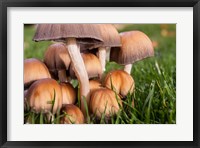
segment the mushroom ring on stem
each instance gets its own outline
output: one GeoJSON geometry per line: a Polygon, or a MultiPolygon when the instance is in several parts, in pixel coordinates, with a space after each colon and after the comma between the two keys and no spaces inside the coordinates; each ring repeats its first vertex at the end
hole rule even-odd
{"type": "Polygon", "coordinates": [[[85,97],[88,104],[90,98],[89,81],[88,76],[85,68],[83,60],[80,53],[80,44],[93,44],[101,46],[100,45],[102,44],[103,40],[101,35],[99,26],[95,24],[38,24],[36,32],[34,38],[35,41],[48,40],[60,41],[65,43],[67,47],[67,50],[69,54],[71,61],[74,67],[74,71],[76,76],[77,77],[80,84],[81,103],[81,109],[86,117],[86,112],[83,100],[81,100],[85,97]]]}
{"type": "Polygon", "coordinates": [[[112,90],[116,92],[116,93],[121,95],[122,97],[126,97],[128,93],[133,93],[135,86],[134,80],[131,75],[130,75],[126,72],[122,70],[115,70],[110,72],[106,75],[104,82],[104,84],[107,88],[114,89],[112,90]]]}
{"type": "Polygon", "coordinates": [[[125,66],[124,70],[130,74],[131,72],[132,67],[132,63],[141,60],[145,58],[154,56],[154,51],[153,46],[151,41],[147,35],[140,31],[132,31],[128,32],[124,32],[120,33],[121,39],[122,47],[115,47],[111,48],[110,55],[110,61],[114,61],[125,66]]]}

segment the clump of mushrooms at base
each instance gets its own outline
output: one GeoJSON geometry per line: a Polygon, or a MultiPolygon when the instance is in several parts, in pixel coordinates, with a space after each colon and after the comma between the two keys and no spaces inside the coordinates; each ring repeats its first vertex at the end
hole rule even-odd
{"type": "Polygon", "coordinates": [[[154,56],[154,51],[151,40],[149,38],[145,33],[138,31],[131,31],[118,33],[118,31],[113,24],[38,24],[36,30],[33,40],[37,42],[42,41],[52,41],[51,45],[47,47],[42,60],[34,58],[26,59],[24,61],[24,109],[26,112],[24,122],[28,124],[40,123],[41,124],[47,123],[54,124],[75,124],[98,123],[111,123],[111,120],[117,116],[123,108],[124,102],[128,96],[131,96],[132,108],[134,108],[134,97],[135,83],[134,78],[131,73],[132,64],[137,61],[141,60],[148,57],[154,56]],[[110,60],[122,65],[124,65],[124,69],[106,72],[106,56],[109,52],[110,60]],[[74,85],[72,80],[78,81],[78,85],[74,85]]]}

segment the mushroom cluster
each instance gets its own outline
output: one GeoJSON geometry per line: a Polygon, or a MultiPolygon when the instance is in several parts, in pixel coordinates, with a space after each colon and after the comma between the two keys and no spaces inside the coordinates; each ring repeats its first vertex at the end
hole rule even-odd
{"type": "Polygon", "coordinates": [[[25,123],[34,123],[38,116],[39,123],[52,123],[69,124],[78,123],[76,124],[90,123],[88,118],[93,117],[97,120],[101,120],[103,115],[108,122],[111,117],[116,116],[123,107],[123,101],[128,94],[134,94],[135,83],[131,73],[132,64],[135,62],[154,55],[154,52],[151,40],[143,32],[137,31],[133,31],[118,33],[117,29],[111,24],[38,24],[33,41],[53,41],[51,45],[47,47],[44,56],[43,61],[33,58],[24,60],[24,93],[25,111],[29,113],[25,119],[25,123]],[[116,63],[124,65],[124,70],[112,70],[106,74],[106,57],[107,53],[110,53],[110,61],[115,61],[116,63]],[[75,79],[79,82],[77,86],[72,85],[72,79],[75,79]]]}

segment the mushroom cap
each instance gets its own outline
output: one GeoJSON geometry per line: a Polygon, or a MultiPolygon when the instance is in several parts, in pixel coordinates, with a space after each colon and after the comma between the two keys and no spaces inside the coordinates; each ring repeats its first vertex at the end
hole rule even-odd
{"type": "Polygon", "coordinates": [[[66,48],[65,44],[61,43],[55,43],[51,45],[47,48],[47,49],[44,55],[44,62],[47,66],[51,74],[55,77],[57,77],[59,69],[60,70],[68,70],[69,66],[71,62],[71,60],[67,51],[67,46],[66,48]]]}
{"type": "Polygon", "coordinates": [[[153,46],[151,41],[147,35],[140,31],[129,31],[131,32],[126,32],[120,33],[122,46],[120,47],[115,47],[111,48],[110,55],[110,61],[114,61],[120,64],[131,64],[135,62],[143,59],[149,57],[154,56],[154,51],[153,46]]]}
{"type": "Polygon", "coordinates": [[[48,70],[48,69],[44,63],[39,60],[34,58],[29,58],[31,59],[25,59],[24,62],[24,86],[27,87],[35,81],[40,79],[47,78],[51,78],[51,76],[48,70]]]}
{"type": "Polygon", "coordinates": [[[101,118],[102,115],[105,111],[105,117],[109,118],[110,117],[118,112],[120,108],[119,104],[122,105],[122,104],[121,100],[119,96],[116,98],[116,94],[111,90],[107,88],[101,88],[94,90],[91,94],[91,96],[89,105],[91,113],[95,114],[97,118],[101,118]],[[118,98],[118,100],[116,99],[118,98]]]}
{"type": "Polygon", "coordinates": [[[105,47],[119,47],[121,46],[121,42],[119,34],[116,28],[111,24],[99,24],[100,26],[101,31],[103,39],[103,41],[104,41],[102,46],[105,47]]]}
{"type": "Polygon", "coordinates": [[[130,75],[126,72],[122,70],[116,70],[109,72],[106,76],[104,80],[104,85],[108,88],[112,89],[113,86],[114,91],[119,94],[123,96],[124,98],[129,92],[132,93],[133,93],[135,86],[134,80],[133,79],[131,75],[130,75]]]}
{"type": "Polygon", "coordinates": [[[55,101],[52,114],[53,113],[54,115],[62,106],[62,94],[60,86],[54,79],[47,78],[45,79],[41,79],[36,81],[32,84],[28,90],[27,95],[26,95],[28,103],[31,109],[37,113],[42,112],[46,113],[50,111],[51,113],[52,106],[52,102],[54,98],[54,95],[55,95],[55,101]],[[54,90],[55,90],[55,94],[54,94],[54,90]]]}
{"type": "MultiPolygon", "coordinates": [[[[102,73],[102,69],[101,64],[99,60],[94,54],[89,53],[85,54],[83,53],[81,54],[85,65],[86,70],[88,74],[89,79],[90,78],[99,77],[102,73]]],[[[69,72],[70,70],[70,76],[73,78],[75,78],[75,74],[73,70],[74,68],[73,63],[70,67],[69,72]]]]}
{"type": "Polygon", "coordinates": [[[76,106],[71,104],[67,104],[63,106],[61,110],[61,113],[65,112],[67,115],[65,115],[65,116],[61,118],[60,123],[63,124],[73,124],[71,123],[79,124],[83,124],[84,122],[84,118],[83,114],[80,109],[76,106]]]}
{"type": "Polygon", "coordinates": [[[66,38],[76,38],[77,42],[81,43],[82,44],[102,44],[103,40],[101,36],[100,29],[98,25],[96,24],[39,24],[38,23],[37,28],[35,35],[33,39],[35,41],[39,41],[50,40],[57,41],[66,42],[66,38]]]}
{"type": "Polygon", "coordinates": [[[69,83],[64,82],[60,83],[60,85],[62,93],[62,103],[63,105],[68,104],[74,104],[76,101],[76,91],[72,85],[69,83]]]}
{"type": "MultiPolygon", "coordinates": [[[[120,35],[119,34],[117,30],[114,26],[115,25],[109,24],[97,24],[100,26],[100,30],[102,35],[103,41],[103,45],[102,43],[101,47],[120,47],[121,45],[120,35]]],[[[80,46],[84,49],[93,49],[97,47],[93,45],[86,45],[84,46],[80,46]]]]}
{"type": "Polygon", "coordinates": [[[99,80],[90,80],[89,82],[90,90],[91,92],[102,87],[102,85],[99,80]]]}

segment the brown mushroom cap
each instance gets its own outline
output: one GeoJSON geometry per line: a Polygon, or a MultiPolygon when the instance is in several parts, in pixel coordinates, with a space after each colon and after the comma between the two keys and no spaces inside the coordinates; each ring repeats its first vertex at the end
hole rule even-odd
{"type": "Polygon", "coordinates": [[[77,42],[83,44],[102,44],[102,40],[103,42],[99,28],[100,27],[96,24],[38,24],[37,29],[35,35],[33,39],[35,41],[39,41],[50,40],[57,41],[66,42],[66,38],[76,38],[77,42]]]}
{"type": "Polygon", "coordinates": [[[24,83],[25,87],[27,87],[35,81],[40,79],[47,78],[51,78],[51,76],[49,72],[47,67],[46,67],[44,63],[39,60],[34,58],[29,58],[31,59],[25,59],[24,62],[24,83]]]}
{"type": "Polygon", "coordinates": [[[112,90],[105,88],[95,89],[91,94],[90,103],[89,105],[91,113],[95,114],[97,118],[101,118],[101,117],[105,110],[105,117],[109,118],[110,116],[115,114],[119,111],[120,107],[119,105],[120,104],[121,106],[122,104],[121,100],[119,96],[118,95],[116,99],[116,95],[112,90]],[[119,103],[118,105],[118,101],[119,103]]]}
{"type": "Polygon", "coordinates": [[[100,26],[101,31],[104,43],[103,41],[103,43],[102,47],[119,47],[121,46],[121,42],[119,34],[116,28],[111,24],[99,24],[100,26]]]}
{"type": "Polygon", "coordinates": [[[60,123],[63,124],[73,124],[71,123],[79,124],[83,124],[84,122],[84,118],[83,114],[80,109],[76,106],[71,104],[66,104],[66,106],[65,104],[61,110],[61,113],[63,113],[63,112],[67,114],[66,116],[65,114],[65,116],[61,118],[60,123]]]}
{"type": "Polygon", "coordinates": [[[54,94],[55,96],[55,101],[52,114],[53,113],[54,115],[62,106],[62,94],[60,86],[55,80],[48,78],[44,79],[41,79],[33,83],[28,90],[27,95],[26,95],[28,103],[31,109],[37,113],[41,112],[48,113],[46,112],[51,112],[52,106],[52,102],[54,98],[54,94]],[[55,90],[55,94],[54,92],[55,90]]]}
{"type": "Polygon", "coordinates": [[[121,39],[122,47],[117,47],[111,48],[110,55],[110,61],[114,61],[120,64],[131,64],[142,59],[149,57],[154,56],[154,51],[153,46],[151,41],[147,35],[140,31],[129,31],[131,32],[126,32],[120,33],[121,39]]]}
{"type": "Polygon", "coordinates": [[[112,89],[112,86],[115,92],[123,96],[124,98],[129,92],[132,93],[133,93],[135,86],[134,80],[133,79],[131,75],[130,75],[126,72],[122,70],[116,70],[109,72],[106,76],[104,81],[104,85],[108,88],[112,89]]]}
{"type": "Polygon", "coordinates": [[[63,105],[68,104],[74,104],[76,100],[76,92],[73,86],[69,83],[61,82],[63,83],[60,83],[62,94],[62,99],[63,99],[62,103],[63,105]]]}
{"type": "MultiPolygon", "coordinates": [[[[98,77],[102,74],[102,70],[101,65],[99,59],[93,54],[89,53],[85,54],[83,53],[81,54],[84,62],[87,73],[88,73],[88,77],[91,78],[98,77]]],[[[75,78],[75,74],[73,70],[73,65],[71,65],[70,68],[70,76],[73,78],[75,78]]]]}
{"type": "MultiPolygon", "coordinates": [[[[116,28],[111,24],[98,24],[100,28],[101,36],[102,34],[103,44],[102,43],[101,47],[120,47],[121,45],[120,35],[119,34],[116,28]]],[[[98,47],[94,45],[86,45],[81,47],[84,49],[82,50],[87,49],[93,49],[98,47]]]]}
{"type": "Polygon", "coordinates": [[[99,80],[91,80],[89,81],[90,89],[91,92],[102,87],[102,85],[99,80]]]}
{"type": "Polygon", "coordinates": [[[47,48],[47,49],[44,55],[44,62],[47,66],[50,72],[55,76],[57,75],[59,70],[67,70],[69,67],[71,60],[67,51],[67,48],[65,44],[61,43],[55,43],[51,45],[47,48]]]}

